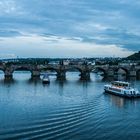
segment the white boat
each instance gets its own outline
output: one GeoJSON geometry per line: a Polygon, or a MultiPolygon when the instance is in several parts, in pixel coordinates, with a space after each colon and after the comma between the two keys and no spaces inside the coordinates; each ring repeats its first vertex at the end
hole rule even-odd
{"type": "Polygon", "coordinates": [[[120,96],[133,98],[136,97],[140,97],[140,92],[136,89],[130,86],[130,83],[121,81],[113,81],[115,82],[111,82],[111,84],[105,85],[104,88],[105,92],[108,93],[114,94],[120,96]]]}
{"type": "Polygon", "coordinates": [[[46,74],[45,73],[42,79],[42,82],[45,84],[49,84],[50,82],[49,76],[46,74]]]}

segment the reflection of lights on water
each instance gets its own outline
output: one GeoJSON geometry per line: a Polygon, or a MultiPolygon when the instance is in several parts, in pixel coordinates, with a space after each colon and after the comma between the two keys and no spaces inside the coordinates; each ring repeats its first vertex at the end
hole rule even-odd
{"type": "Polygon", "coordinates": [[[113,95],[111,95],[111,102],[118,106],[119,107],[123,107],[124,105],[124,98],[115,96],[113,95]]]}
{"type": "Polygon", "coordinates": [[[136,107],[138,104],[138,100],[136,99],[128,99],[126,98],[113,95],[110,95],[111,98],[110,99],[112,104],[116,105],[118,107],[124,107],[125,105],[126,104],[130,104],[134,106],[132,107],[136,107]]]}

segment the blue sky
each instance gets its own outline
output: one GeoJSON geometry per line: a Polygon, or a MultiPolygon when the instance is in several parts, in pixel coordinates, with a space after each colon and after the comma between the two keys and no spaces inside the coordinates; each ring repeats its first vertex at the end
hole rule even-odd
{"type": "Polygon", "coordinates": [[[81,0],[0,0],[0,57],[17,57],[15,56],[24,57],[95,57],[116,56],[124,57],[129,55],[139,50],[140,38],[140,14],[139,16],[140,8],[140,1],[138,0],[81,0]]]}

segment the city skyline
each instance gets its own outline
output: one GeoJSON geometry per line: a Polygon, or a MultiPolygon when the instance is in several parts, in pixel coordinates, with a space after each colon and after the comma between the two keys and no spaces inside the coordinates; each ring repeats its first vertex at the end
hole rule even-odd
{"type": "Polygon", "coordinates": [[[23,0],[1,0],[0,3],[0,49],[1,47],[0,57],[29,57],[107,57],[105,56],[125,57],[135,52],[139,49],[139,40],[140,36],[139,19],[140,2],[137,0],[134,2],[131,0],[124,0],[120,1],[106,0],[107,1],[100,0],[96,0],[92,1],[88,0],[76,0],[78,1],[70,0],[66,1],[64,0],[58,1],[60,0],[46,0],[29,0],[31,1],[23,0]]]}

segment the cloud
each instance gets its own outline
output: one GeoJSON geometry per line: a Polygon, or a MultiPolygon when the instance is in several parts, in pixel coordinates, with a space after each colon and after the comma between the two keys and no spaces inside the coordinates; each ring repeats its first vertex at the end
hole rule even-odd
{"type": "Polygon", "coordinates": [[[0,30],[0,37],[10,37],[21,36],[23,34],[19,32],[18,31],[10,30],[9,30],[0,30]]]}
{"type": "Polygon", "coordinates": [[[122,48],[115,45],[101,45],[94,43],[82,42],[80,38],[68,38],[60,36],[53,36],[43,37],[35,35],[33,35],[29,37],[23,37],[5,38],[3,42],[2,40],[0,46],[3,51],[9,50],[8,54],[9,53],[13,52],[16,56],[29,57],[27,56],[38,57],[101,57],[101,56],[105,57],[109,56],[114,57],[112,56],[120,57],[124,57],[129,55],[133,52],[126,49],[122,48]],[[10,46],[8,45],[9,43],[10,45],[10,46]]]}
{"type": "MultiPolygon", "coordinates": [[[[39,41],[39,46],[43,46],[46,41],[50,46],[50,43],[57,43],[63,47],[63,44],[59,44],[62,40],[62,38],[67,38],[66,40],[71,41],[62,43],[72,43],[74,41],[82,43],[78,44],[76,42],[74,46],[81,51],[80,47],[82,48],[83,45],[87,46],[87,50],[89,49],[87,43],[95,49],[96,44],[99,47],[104,46],[104,50],[106,51],[108,46],[115,46],[121,50],[119,51],[129,52],[129,50],[133,52],[139,49],[140,39],[140,24],[139,26],[140,18],[139,13],[140,7],[140,3],[138,0],[132,1],[134,0],[123,0],[119,1],[107,0],[93,0],[95,1],[87,0],[81,0],[77,1],[73,0],[46,0],[48,1],[42,0],[0,0],[0,37],[6,41],[10,39],[10,36],[14,41],[13,50],[18,52],[19,51],[17,46],[24,46],[19,42],[19,38],[24,38],[24,42],[26,42],[26,45],[32,49],[33,49],[33,43],[35,49],[38,44],[38,42],[34,40],[31,44],[27,44],[32,37],[32,35],[38,38],[43,38],[44,42],[43,41],[41,45],[39,41]],[[59,39],[54,37],[63,37],[59,39]]],[[[63,48],[66,52],[68,49],[67,44],[64,44],[65,47],[63,48]]],[[[57,45],[55,44],[56,48],[51,46],[54,50],[57,49],[57,45]]],[[[6,42],[10,49],[11,44],[6,42]]],[[[77,49],[77,55],[79,56],[80,54],[77,49]]],[[[33,52],[28,55],[34,55],[34,52],[33,52]]],[[[80,56],[85,56],[82,52],[80,56]]],[[[85,55],[91,56],[90,53],[85,55]]],[[[51,55],[53,57],[53,49],[51,55]]],[[[98,51],[97,55],[101,55],[98,51]]],[[[21,51],[23,49],[20,47],[21,51]]],[[[102,55],[104,56],[104,52],[102,55]]]]}
{"type": "Polygon", "coordinates": [[[0,15],[3,16],[1,15],[6,16],[10,15],[15,16],[19,15],[23,12],[21,12],[23,9],[22,10],[19,4],[18,6],[16,0],[8,0],[4,1],[6,0],[1,0],[0,3],[0,12],[1,10],[0,15]]]}

